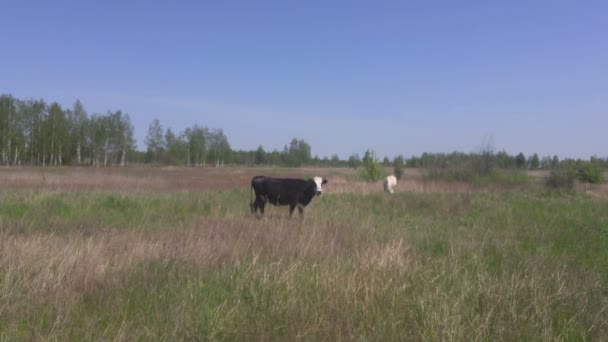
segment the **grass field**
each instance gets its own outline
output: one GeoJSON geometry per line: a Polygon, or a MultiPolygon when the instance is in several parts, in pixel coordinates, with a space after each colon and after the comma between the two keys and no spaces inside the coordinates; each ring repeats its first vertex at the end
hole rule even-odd
{"type": "Polygon", "coordinates": [[[403,340],[604,340],[608,334],[608,200],[603,187],[568,193],[547,192],[533,181],[524,188],[426,182],[414,170],[409,172],[393,196],[382,193],[381,184],[361,183],[350,169],[151,169],[9,168],[0,170],[0,340],[123,340],[189,340],[369,340],[380,341],[403,340]],[[249,213],[249,180],[257,173],[306,177],[320,174],[330,180],[324,195],[313,200],[303,220],[288,218],[286,207],[270,207],[264,219],[254,219],[249,213]]]}

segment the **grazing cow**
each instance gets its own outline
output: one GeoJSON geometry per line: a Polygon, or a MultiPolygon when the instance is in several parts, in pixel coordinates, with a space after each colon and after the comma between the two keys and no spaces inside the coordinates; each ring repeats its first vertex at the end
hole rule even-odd
{"type": "Polygon", "coordinates": [[[252,193],[255,192],[255,201],[251,200],[250,206],[252,214],[256,214],[258,209],[263,216],[266,202],[269,202],[274,205],[289,205],[289,213],[291,217],[295,208],[297,207],[301,218],[303,214],[304,207],[309,204],[315,195],[321,195],[323,191],[322,185],[329,181],[320,177],[315,177],[309,180],[282,178],[277,178],[262,176],[257,176],[252,179],[251,185],[252,193]]]}
{"type": "Polygon", "coordinates": [[[393,175],[389,175],[391,176],[387,176],[384,181],[384,190],[392,194],[393,192],[394,194],[394,188],[395,188],[397,184],[397,180],[395,176],[393,175]]]}

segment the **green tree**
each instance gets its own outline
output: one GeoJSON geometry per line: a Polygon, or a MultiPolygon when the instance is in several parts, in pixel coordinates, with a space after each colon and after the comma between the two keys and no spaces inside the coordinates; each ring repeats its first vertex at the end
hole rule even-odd
{"type": "Polygon", "coordinates": [[[128,134],[123,131],[122,124],[122,113],[118,111],[113,113],[109,111],[106,115],[94,114],[91,116],[89,128],[92,155],[91,162],[93,166],[106,166],[119,163],[122,158],[126,153],[129,144],[128,137],[124,138],[121,134],[128,134]]]}
{"type": "Polygon", "coordinates": [[[569,168],[562,169],[551,169],[549,176],[545,180],[545,184],[548,188],[560,190],[565,190],[570,191],[574,190],[575,180],[576,175],[573,169],[569,168]]]}
{"type": "Polygon", "coordinates": [[[121,113],[123,112],[119,110],[115,112],[107,112],[106,116],[101,116],[100,119],[102,123],[102,136],[100,150],[100,155],[103,154],[103,166],[114,165],[119,165],[124,166],[126,162],[126,157],[134,144],[131,124],[128,115],[121,113]]]}
{"type": "Polygon", "coordinates": [[[581,162],[577,169],[576,175],[578,180],[582,182],[593,183],[599,183],[603,182],[603,171],[600,164],[596,162],[590,161],[592,162],[581,162]]]}
{"type": "Polygon", "coordinates": [[[510,169],[515,167],[516,163],[516,161],[514,157],[510,156],[507,152],[503,151],[501,151],[496,154],[496,162],[498,167],[504,169],[510,169]]]}
{"type": "Polygon", "coordinates": [[[280,164],[282,161],[283,156],[281,152],[278,150],[276,149],[267,155],[268,161],[269,164],[276,165],[280,164]]]}
{"type": "Polygon", "coordinates": [[[120,110],[114,115],[117,115],[118,123],[119,127],[118,130],[118,145],[120,149],[120,165],[125,166],[127,156],[134,151],[136,147],[136,143],[134,135],[134,128],[131,122],[130,117],[127,113],[123,114],[120,110]]]}
{"type": "Polygon", "coordinates": [[[362,160],[363,164],[363,169],[361,175],[363,179],[369,182],[377,181],[383,177],[383,172],[374,151],[370,150],[367,150],[362,160]]]}
{"type": "Polygon", "coordinates": [[[48,152],[49,163],[53,165],[61,165],[63,161],[64,151],[69,141],[68,138],[68,130],[65,113],[57,102],[53,102],[49,108],[48,115],[45,127],[46,136],[50,137],[50,144],[48,152]]]}
{"type": "Polygon", "coordinates": [[[342,162],[337,154],[333,154],[330,159],[330,165],[335,167],[340,166],[342,162]]]}
{"type": "MultiPolygon", "coordinates": [[[[495,163],[494,146],[492,138],[484,138],[479,148],[479,153],[473,155],[473,172],[478,175],[482,175],[486,176],[491,174],[493,172],[495,163]]],[[[459,155],[461,162],[467,157],[459,155]]]]}
{"type": "Polygon", "coordinates": [[[347,162],[348,166],[355,169],[361,165],[361,160],[358,154],[357,153],[353,153],[349,158],[347,162]]]}
{"type": "MultiPolygon", "coordinates": [[[[189,158],[194,166],[200,167],[205,165],[206,161],[206,154],[207,150],[206,133],[208,130],[205,128],[195,125],[192,129],[186,130],[187,142],[188,142],[189,158]]],[[[188,164],[190,165],[190,161],[188,164]]]]}
{"type": "Polygon", "coordinates": [[[551,162],[551,168],[554,169],[558,167],[559,165],[559,159],[557,155],[554,155],[551,162]]]}
{"type": "Polygon", "coordinates": [[[127,114],[124,114],[119,110],[114,112],[109,111],[104,115],[99,117],[100,129],[100,133],[98,149],[98,155],[100,159],[99,163],[103,166],[116,165],[125,166],[127,156],[134,147],[133,129],[127,114]]]}
{"type": "Polygon", "coordinates": [[[24,109],[26,118],[27,133],[26,131],[27,138],[29,161],[32,164],[39,165],[43,165],[44,159],[44,149],[47,145],[43,130],[48,110],[46,103],[42,100],[37,100],[33,101],[31,100],[26,102],[24,109]]]}
{"type": "Polygon", "coordinates": [[[540,168],[546,170],[547,170],[551,168],[551,157],[549,156],[543,156],[540,160],[540,168]]]}
{"type": "Polygon", "coordinates": [[[394,174],[397,179],[401,178],[403,174],[403,170],[405,162],[403,161],[405,160],[403,156],[399,155],[400,156],[395,157],[393,161],[394,174]]]}
{"type": "Polygon", "coordinates": [[[28,116],[31,111],[26,102],[18,100],[16,100],[17,110],[16,115],[14,118],[12,128],[13,132],[11,146],[9,151],[10,158],[9,162],[14,165],[16,165],[28,162],[27,160],[28,140],[30,127],[28,127],[28,116]]]}
{"type": "Polygon", "coordinates": [[[256,151],[255,154],[255,164],[257,165],[261,165],[265,163],[266,159],[266,154],[264,150],[262,145],[260,145],[256,151]]]}
{"type": "Polygon", "coordinates": [[[165,139],[167,150],[167,161],[173,164],[187,164],[187,142],[183,139],[184,135],[176,136],[170,128],[167,128],[165,135],[165,139]]]}
{"type": "Polygon", "coordinates": [[[157,162],[160,155],[164,149],[165,145],[163,134],[163,129],[158,119],[154,119],[150,125],[144,142],[146,143],[148,153],[151,154],[154,162],[157,162]]]}
{"type": "Polygon", "coordinates": [[[215,161],[215,166],[218,167],[223,166],[224,162],[229,159],[231,150],[230,145],[227,138],[222,129],[215,129],[211,131],[206,131],[206,138],[208,150],[209,155],[211,160],[215,161]]]}
{"type": "Polygon", "coordinates": [[[96,167],[101,165],[101,156],[103,156],[103,148],[107,133],[106,130],[107,123],[104,117],[94,112],[90,119],[89,128],[89,146],[91,155],[90,160],[92,166],[96,167]]]}
{"type": "Polygon", "coordinates": [[[83,151],[87,144],[87,129],[89,118],[83,104],[78,99],[74,104],[72,109],[69,113],[70,131],[70,135],[73,142],[73,147],[77,165],[82,164],[83,158],[83,151]]]}
{"type": "Polygon", "coordinates": [[[412,158],[406,159],[406,167],[413,168],[421,167],[421,165],[420,158],[415,156],[410,157],[412,158]]]}
{"type": "Polygon", "coordinates": [[[535,153],[529,158],[528,163],[528,167],[531,169],[538,169],[540,166],[540,161],[539,157],[537,153],[535,153]]]}
{"type": "Polygon", "coordinates": [[[186,152],[186,163],[187,167],[191,167],[192,159],[193,158],[192,153],[191,138],[192,140],[192,129],[187,127],[181,135],[182,140],[185,142],[186,152]]]}
{"type": "Polygon", "coordinates": [[[516,156],[515,160],[515,164],[517,168],[522,169],[526,167],[526,159],[523,153],[521,152],[516,156]]]}
{"type": "Polygon", "coordinates": [[[286,158],[288,165],[293,166],[299,166],[311,163],[311,146],[302,139],[293,138],[290,143],[289,148],[285,151],[288,155],[286,158]]]}
{"type": "Polygon", "coordinates": [[[9,95],[2,95],[0,99],[0,150],[1,156],[0,163],[6,165],[15,164],[18,162],[20,153],[24,148],[25,140],[23,123],[23,117],[22,113],[19,109],[21,102],[9,95]]]}
{"type": "Polygon", "coordinates": [[[390,166],[391,164],[390,160],[389,160],[388,156],[385,156],[383,160],[383,161],[382,165],[386,167],[390,166]]]}

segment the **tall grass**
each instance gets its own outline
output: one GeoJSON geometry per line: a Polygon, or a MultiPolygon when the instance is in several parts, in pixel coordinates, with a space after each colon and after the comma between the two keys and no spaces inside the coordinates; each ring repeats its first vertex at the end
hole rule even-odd
{"type": "Polygon", "coordinates": [[[488,186],[492,185],[506,187],[506,188],[527,185],[531,183],[531,181],[524,171],[518,170],[496,170],[486,173],[478,173],[469,167],[464,167],[447,167],[446,168],[436,167],[430,168],[425,175],[425,179],[430,180],[440,180],[450,182],[466,182],[478,186],[488,186]]]}
{"type": "Polygon", "coordinates": [[[249,191],[232,190],[201,193],[95,193],[9,192],[2,195],[0,207],[0,340],[296,340],[600,340],[608,335],[608,202],[583,195],[531,192],[465,193],[327,194],[313,200],[303,220],[289,219],[286,207],[271,207],[263,220],[248,216],[249,191]]]}

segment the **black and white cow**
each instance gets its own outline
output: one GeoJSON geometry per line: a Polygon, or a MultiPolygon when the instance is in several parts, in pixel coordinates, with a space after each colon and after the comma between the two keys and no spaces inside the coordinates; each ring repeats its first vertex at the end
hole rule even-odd
{"type": "Polygon", "coordinates": [[[263,216],[264,208],[267,201],[274,205],[289,205],[290,218],[297,207],[301,217],[304,209],[316,195],[321,195],[323,191],[322,185],[327,183],[327,180],[320,177],[315,177],[309,180],[286,178],[277,178],[262,176],[257,176],[253,178],[251,183],[252,193],[255,192],[255,201],[251,200],[250,206],[252,214],[256,214],[258,209],[263,216]]]}

